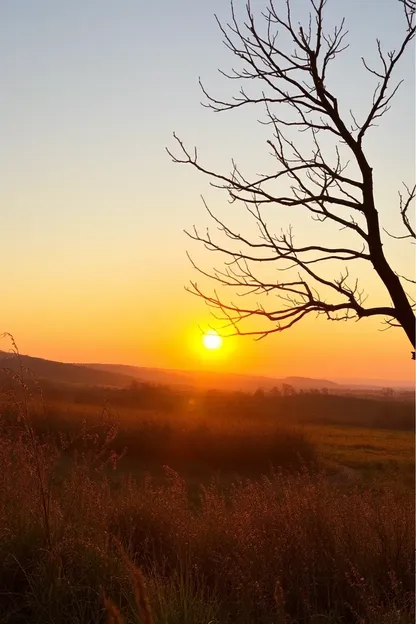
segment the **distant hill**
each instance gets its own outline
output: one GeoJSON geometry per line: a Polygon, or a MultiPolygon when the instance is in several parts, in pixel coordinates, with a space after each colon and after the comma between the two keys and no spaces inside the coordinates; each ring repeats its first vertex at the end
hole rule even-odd
{"type": "MultiPolygon", "coordinates": [[[[272,378],[264,376],[243,375],[202,371],[181,371],[113,364],[85,363],[66,363],[39,358],[26,355],[20,355],[23,366],[29,369],[39,378],[58,383],[76,384],[94,386],[121,387],[128,387],[133,381],[186,388],[251,391],[261,388],[267,390],[287,384],[291,385],[297,390],[303,389],[340,388],[338,384],[329,380],[298,377],[272,378]]],[[[0,351],[0,369],[7,368],[17,371],[19,366],[16,356],[8,352],[0,351]]]]}
{"type": "Polygon", "coordinates": [[[81,365],[92,369],[104,372],[109,372],[120,375],[127,376],[137,381],[148,383],[164,385],[177,385],[187,387],[194,385],[193,383],[195,374],[184,371],[165,370],[156,368],[140,367],[127,365],[91,363],[85,363],[81,365]]]}
{"type": "MultiPolygon", "coordinates": [[[[188,371],[153,368],[114,364],[88,363],[65,363],[21,354],[21,363],[39,379],[58,384],[74,384],[82,386],[120,388],[129,387],[134,381],[151,384],[169,386],[185,390],[212,390],[253,392],[260,388],[267,391],[275,387],[280,388],[285,384],[292,386],[296,391],[326,389],[336,394],[353,394],[359,396],[379,395],[382,387],[394,387],[397,396],[407,396],[414,391],[414,384],[405,382],[397,383],[380,380],[343,380],[338,383],[329,380],[294,376],[278,378],[256,375],[247,375],[208,371],[188,371]]],[[[18,363],[15,355],[0,350],[0,380],[6,378],[1,369],[8,368],[18,372],[18,363]]]]}
{"type": "Polygon", "coordinates": [[[336,388],[340,385],[328,380],[298,377],[273,378],[265,376],[244,375],[201,371],[181,371],[109,364],[83,364],[83,366],[102,371],[110,371],[117,374],[127,375],[145,383],[151,383],[208,389],[252,391],[261,388],[267,390],[287,384],[292,385],[296,390],[307,389],[336,388]]]}
{"type": "MultiPolygon", "coordinates": [[[[53,361],[21,354],[20,358],[22,365],[33,373],[37,378],[59,383],[65,383],[95,386],[124,387],[129,386],[134,378],[124,374],[103,370],[98,370],[80,365],[53,361]]],[[[8,368],[16,372],[19,370],[19,364],[15,355],[4,351],[0,351],[0,369],[8,368]]]]}

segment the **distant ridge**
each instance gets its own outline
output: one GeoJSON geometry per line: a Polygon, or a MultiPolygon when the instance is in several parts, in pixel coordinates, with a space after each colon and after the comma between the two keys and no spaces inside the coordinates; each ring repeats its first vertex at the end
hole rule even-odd
{"type": "Polygon", "coordinates": [[[235,390],[253,391],[259,388],[269,390],[274,387],[278,387],[284,384],[292,385],[296,390],[307,389],[337,388],[340,384],[324,379],[317,379],[292,376],[281,378],[274,378],[265,376],[236,374],[220,372],[194,371],[186,371],[151,368],[112,364],[99,364],[89,363],[82,365],[101,371],[110,371],[132,377],[139,381],[147,383],[156,383],[168,385],[175,385],[185,387],[193,387],[202,389],[235,390]]]}
{"type": "MultiPolygon", "coordinates": [[[[65,363],[27,355],[20,355],[23,366],[31,370],[39,379],[57,383],[123,388],[131,385],[133,381],[159,385],[172,386],[183,389],[246,391],[253,392],[258,389],[270,390],[274,387],[281,388],[285,383],[298,390],[313,390],[326,388],[335,392],[376,390],[384,386],[388,386],[410,390],[415,388],[413,384],[396,384],[382,380],[366,381],[352,380],[336,382],[329,380],[295,376],[276,378],[258,375],[249,375],[209,371],[188,371],[115,364],[89,363],[65,363]]],[[[15,371],[19,370],[16,357],[11,353],[0,350],[0,376],[2,368],[10,368],[15,371]]]]}
{"type": "MultiPolygon", "coordinates": [[[[114,364],[84,363],[66,363],[25,355],[20,355],[23,366],[31,370],[38,378],[58,383],[114,387],[129,387],[133,381],[186,388],[249,391],[254,391],[259,388],[266,390],[286,384],[292,385],[296,390],[304,389],[339,388],[339,384],[328,380],[298,377],[273,378],[265,376],[248,375],[201,371],[182,371],[114,364]]],[[[0,369],[8,368],[18,372],[18,362],[16,356],[8,352],[0,351],[0,369]]]]}
{"type": "MultiPolygon", "coordinates": [[[[134,378],[118,373],[102,370],[102,371],[80,365],[60,362],[20,354],[21,364],[35,374],[40,380],[44,379],[52,382],[96,386],[119,387],[126,387],[130,385],[134,378]]],[[[0,351],[0,369],[8,368],[15,372],[19,371],[19,364],[15,355],[8,352],[0,351]]]]}

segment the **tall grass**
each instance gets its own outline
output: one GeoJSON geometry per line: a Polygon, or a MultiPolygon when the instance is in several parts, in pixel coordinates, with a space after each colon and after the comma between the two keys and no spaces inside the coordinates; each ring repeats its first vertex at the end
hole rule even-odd
{"type": "MultiPolygon", "coordinates": [[[[0,622],[11,624],[34,622],[61,624],[96,624],[107,621],[141,624],[315,624],[319,622],[369,624],[408,624],[414,619],[414,502],[411,493],[397,481],[364,488],[360,483],[347,487],[335,486],[314,462],[285,463],[285,469],[270,469],[267,476],[236,480],[231,484],[213,482],[190,497],[188,485],[173,468],[165,468],[164,480],[147,475],[143,480],[124,474],[115,482],[108,477],[108,465],[117,470],[117,458],[111,453],[117,430],[108,418],[84,428],[75,435],[59,437],[33,427],[31,393],[18,373],[14,373],[25,397],[14,403],[20,420],[0,419],[0,622]]],[[[180,450],[191,464],[196,458],[186,445],[180,450]]],[[[285,441],[296,448],[296,436],[285,441]]],[[[218,456],[226,458],[226,443],[218,456]]],[[[197,442],[192,437],[187,440],[194,448],[197,442]]]]}
{"type": "MultiPolygon", "coordinates": [[[[0,548],[0,622],[101,622],[104,613],[103,590],[130,623],[143,621],[135,609],[130,582],[131,570],[113,540],[115,536],[132,562],[144,572],[155,622],[206,624],[210,621],[243,624],[276,622],[279,609],[287,622],[408,622],[413,614],[414,561],[413,556],[413,503],[408,491],[397,484],[375,489],[338,490],[322,474],[276,472],[259,480],[237,482],[225,493],[217,484],[201,489],[198,504],[189,500],[186,482],[168,468],[163,484],[148,477],[142,482],[123,477],[115,490],[106,476],[74,458],[60,487],[50,487],[47,524],[43,518],[41,494],[37,486],[38,476],[31,463],[28,441],[1,431],[0,502],[1,539],[0,548]],[[280,598],[276,606],[276,582],[280,598]]],[[[56,449],[42,445],[42,457],[55,456],[56,449]]],[[[52,463],[45,464],[47,480],[53,483],[52,463]]]]}

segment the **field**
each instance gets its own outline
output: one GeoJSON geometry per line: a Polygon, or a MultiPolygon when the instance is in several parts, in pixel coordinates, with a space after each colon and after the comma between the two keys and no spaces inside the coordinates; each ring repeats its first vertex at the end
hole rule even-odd
{"type": "Polygon", "coordinates": [[[407,479],[411,488],[414,484],[414,436],[413,432],[338,426],[311,426],[306,429],[311,439],[317,446],[326,460],[335,467],[340,465],[349,467],[359,473],[360,478],[367,479],[377,475],[389,473],[393,475],[400,474],[402,478],[407,479]]]}
{"type": "Polygon", "coordinates": [[[3,386],[0,469],[0,622],[15,624],[26,622],[70,623],[129,622],[133,624],[253,624],[309,623],[406,624],[414,621],[414,402],[393,397],[373,398],[341,397],[313,392],[309,394],[186,392],[141,385],[122,390],[31,383],[16,376],[3,386]]]}

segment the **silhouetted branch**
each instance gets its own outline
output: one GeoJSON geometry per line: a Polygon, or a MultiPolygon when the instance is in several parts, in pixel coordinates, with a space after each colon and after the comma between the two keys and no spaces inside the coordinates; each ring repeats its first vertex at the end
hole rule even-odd
{"type": "MultiPolygon", "coordinates": [[[[180,138],[174,134],[177,150],[168,152],[174,162],[186,164],[208,176],[212,186],[226,191],[230,202],[242,206],[253,220],[253,234],[246,236],[218,217],[204,204],[222,239],[212,235],[208,228],[203,235],[195,228],[188,235],[225,259],[223,270],[204,271],[194,265],[198,271],[224,287],[237,289],[239,295],[277,295],[282,304],[273,312],[259,304],[243,307],[237,304],[224,303],[220,297],[207,295],[193,282],[190,290],[219,310],[238,332],[262,336],[291,327],[310,313],[323,314],[330,320],[345,320],[378,315],[385,316],[390,326],[402,326],[413,346],[415,342],[414,314],[411,303],[398,276],[386,259],[381,238],[381,227],[375,202],[373,172],[363,150],[363,142],[369,128],[387,112],[400,84],[392,84],[398,64],[415,35],[415,0],[400,0],[404,10],[405,32],[397,49],[386,53],[377,39],[379,66],[374,68],[363,58],[364,68],[378,79],[367,113],[361,122],[351,110],[348,123],[341,113],[337,98],[327,83],[328,66],[348,47],[344,20],[330,32],[324,31],[325,0],[309,0],[310,14],[305,26],[294,19],[290,0],[286,0],[283,10],[272,1],[258,20],[249,1],[246,6],[246,20],[240,23],[232,3],[230,23],[224,25],[217,19],[226,48],[238,59],[239,66],[221,74],[240,84],[238,92],[232,99],[214,97],[200,82],[207,107],[218,113],[248,106],[262,106],[266,117],[260,122],[272,131],[267,143],[274,164],[274,172],[248,178],[232,160],[232,171],[226,175],[201,164],[196,148],[190,152],[180,138]],[[292,228],[277,235],[270,230],[265,214],[273,206],[277,215],[300,210],[313,221],[330,223],[349,233],[350,244],[337,246],[311,241],[307,244],[295,244],[292,228]],[[391,301],[391,306],[364,307],[365,296],[346,266],[350,261],[370,263],[384,285],[391,301]],[[278,280],[265,279],[259,269],[270,265],[278,272],[296,270],[298,279],[278,280]],[[241,322],[254,317],[265,319],[272,324],[270,329],[256,331],[240,329],[241,322]],[[329,278],[325,269],[329,260],[342,263],[344,267],[339,278],[329,278]],[[309,137],[309,149],[293,140],[299,132],[309,137]],[[350,174],[352,162],[355,174],[350,174]]],[[[400,214],[408,234],[397,238],[415,238],[415,231],[409,220],[408,211],[416,191],[406,187],[407,196],[400,195],[400,214]]]]}
{"type": "Polygon", "coordinates": [[[228,324],[222,329],[226,329],[231,326],[234,330],[234,335],[246,335],[257,336],[260,340],[268,335],[288,329],[307,315],[313,313],[319,315],[325,315],[328,320],[348,320],[356,316],[358,319],[378,315],[394,317],[395,311],[391,307],[365,308],[356,302],[351,306],[351,300],[345,303],[331,304],[321,300],[314,295],[306,282],[301,281],[297,282],[290,282],[272,285],[274,289],[295,293],[294,299],[288,299],[292,304],[284,308],[271,311],[267,311],[260,305],[253,308],[245,308],[240,305],[224,304],[218,296],[208,296],[199,288],[196,282],[192,282],[188,292],[203,298],[209,305],[221,311],[222,317],[215,316],[220,320],[227,320],[228,324]],[[266,329],[241,331],[240,322],[252,317],[256,317],[272,322],[273,326],[266,329]]]}
{"type": "Polygon", "coordinates": [[[416,239],[416,233],[414,227],[411,225],[408,214],[408,210],[416,196],[416,185],[411,190],[404,184],[408,197],[404,198],[402,193],[399,192],[399,206],[401,218],[403,223],[405,227],[408,231],[408,234],[399,236],[394,235],[389,232],[385,229],[384,230],[390,237],[398,240],[411,238],[416,239]]]}

